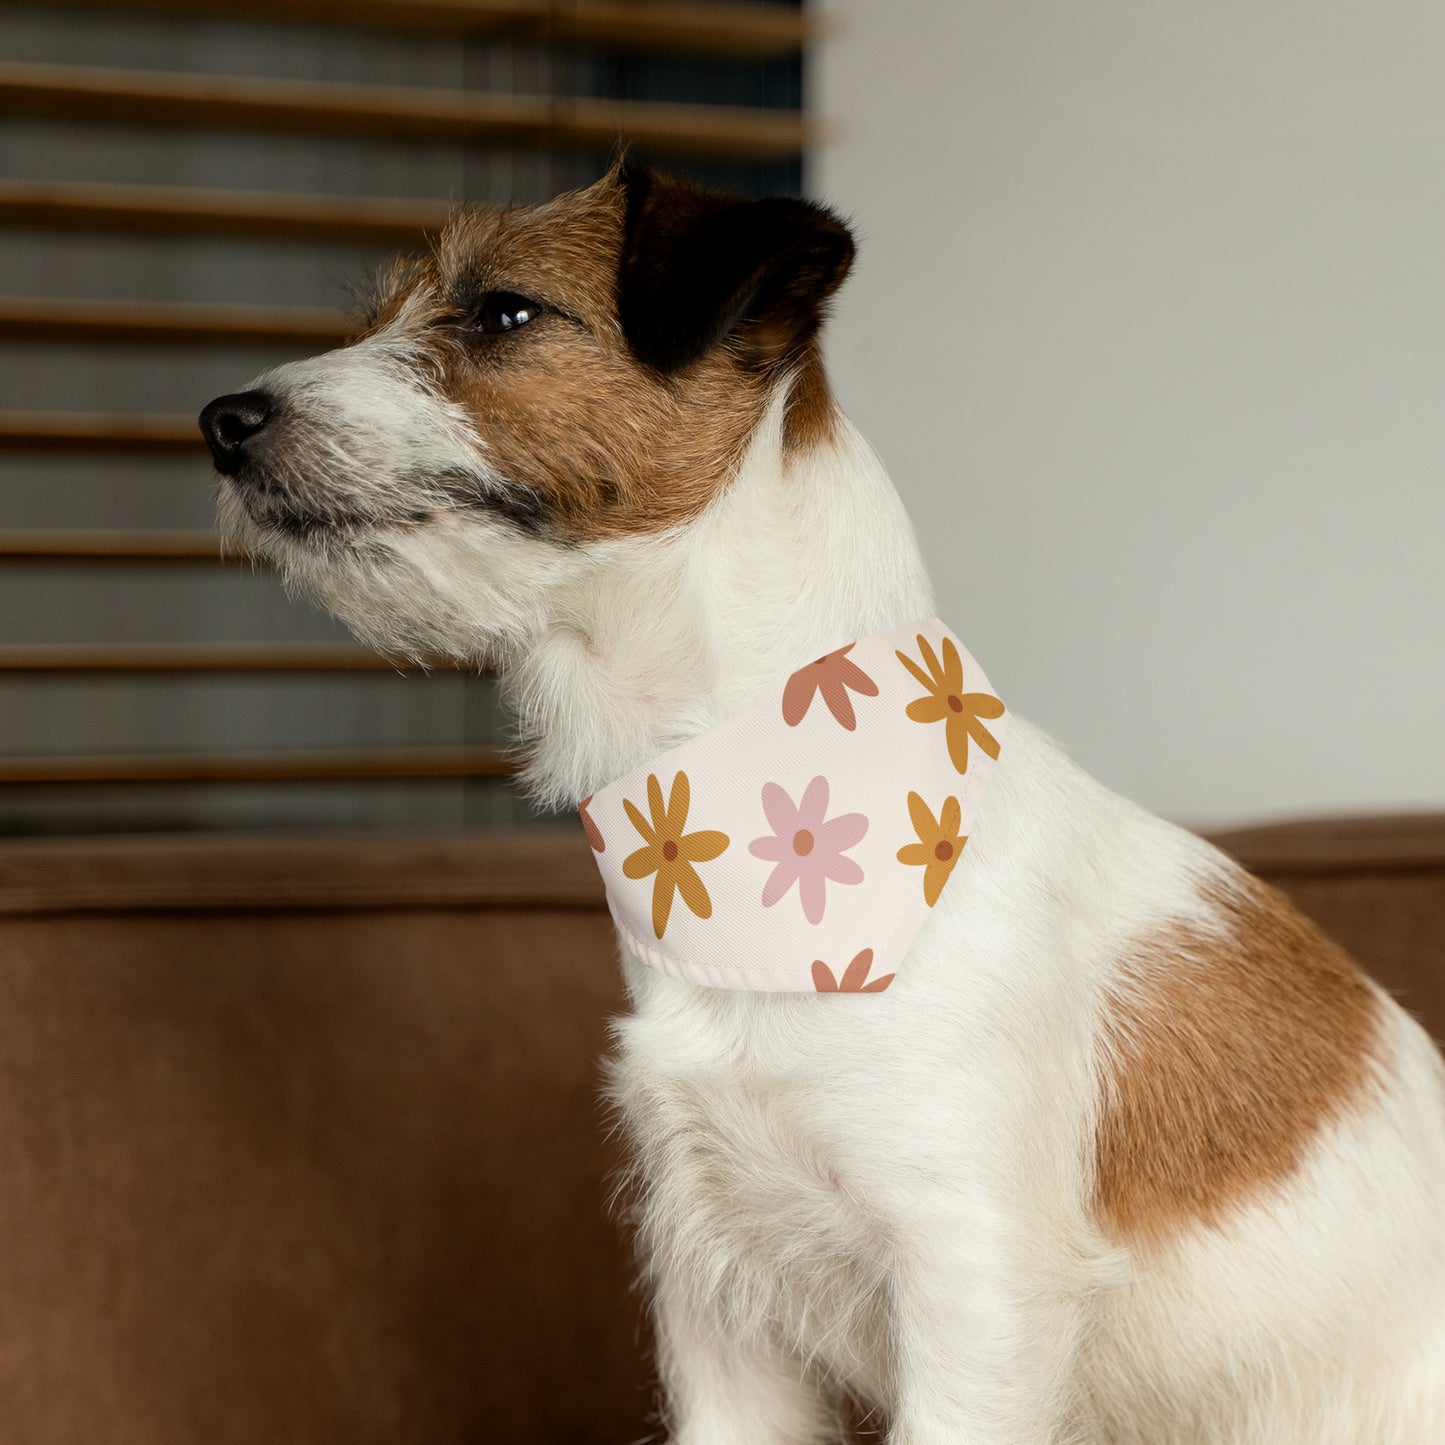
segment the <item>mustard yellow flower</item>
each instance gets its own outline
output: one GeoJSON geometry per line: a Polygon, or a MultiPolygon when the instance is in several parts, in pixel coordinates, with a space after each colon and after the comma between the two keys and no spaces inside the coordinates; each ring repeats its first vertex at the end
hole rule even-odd
{"type": "Polygon", "coordinates": [[[656,937],[661,939],[667,925],[675,892],[680,893],[689,909],[699,918],[710,918],[712,910],[710,895],[692,864],[713,860],[725,850],[730,841],[727,835],[713,829],[684,834],[690,802],[690,783],[684,770],[675,775],[667,805],[663,804],[661,784],[656,776],[650,773],[646,782],[651,823],[629,799],[623,798],[625,811],[646,844],[625,858],[622,871],[627,878],[639,880],[655,873],[652,907],[652,917],[656,937]]]}
{"type": "Polygon", "coordinates": [[[945,636],[942,641],[943,657],[942,663],[922,634],[917,640],[927,672],[901,650],[895,654],[914,677],[927,691],[927,695],[908,704],[906,711],[909,718],[922,724],[945,720],[945,735],[950,758],[957,772],[966,774],[970,737],[992,759],[999,758],[1000,744],[984,724],[984,719],[996,719],[1004,713],[1004,706],[999,698],[987,693],[965,693],[962,662],[953,640],[945,636]]]}
{"type": "Polygon", "coordinates": [[[947,797],[937,819],[917,792],[909,792],[908,805],[913,825],[920,841],[906,845],[898,851],[897,858],[902,863],[925,868],[923,880],[925,901],[931,907],[935,905],[968,839],[958,833],[961,818],[961,807],[957,797],[947,797]]]}

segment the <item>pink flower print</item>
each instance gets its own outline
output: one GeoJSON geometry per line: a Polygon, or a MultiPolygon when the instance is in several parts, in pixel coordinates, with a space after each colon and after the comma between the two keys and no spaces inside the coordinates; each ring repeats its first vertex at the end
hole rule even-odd
{"type": "Polygon", "coordinates": [[[586,837],[593,850],[597,852],[605,851],[605,841],[596,823],[592,818],[588,810],[593,795],[589,795],[579,803],[579,813],[586,837]]]}
{"type": "Polygon", "coordinates": [[[816,992],[880,992],[886,990],[895,977],[893,972],[868,981],[868,974],[872,966],[874,957],[872,948],[865,948],[856,955],[842,975],[841,979],[836,979],[827,964],[820,960],[814,961],[811,969],[816,992]]]}
{"type": "Polygon", "coordinates": [[[849,731],[856,730],[856,717],[849,694],[849,689],[865,696],[878,696],[878,684],[846,656],[856,644],[850,644],[818,659],[793,673],[785,686],[782,703],[783,718],[789,726],[798,726],[806,715],[815,697],[820,694],[835,720],[849,731]]]}
{"type": "Polygon", "coordinates": [[[827,778],[818,775],[810,783],[796,806],[782,786],[772,782],[763,784],[762,807],[775,834],[754,839],[748,846],[753,855],[777,864],[764,887],[761,901],[766,908],[776,903],[797,883],[805,918],[816,926],[824,916],[827,879],[846,884],[860,883],[865,875],[859,863],[842,855],[864,837],[869,823],[862,813],[849,813],[825,820],[829,797],[827,778]]]}

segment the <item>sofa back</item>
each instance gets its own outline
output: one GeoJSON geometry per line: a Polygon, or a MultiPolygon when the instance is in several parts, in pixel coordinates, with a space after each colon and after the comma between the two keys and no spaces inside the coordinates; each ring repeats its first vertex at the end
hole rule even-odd
{"type": "MultiPolygon", "coordinates": [[[[606,1207],[619,1162],[598,1097],[608,1018],[624,1006],[609,918],[582,835],[390,840],[199,837],[0,844],[0,1315],[0,1436],[32,1445],[255,1445],[258,1440],[330,1445],[627,1445],[657,1431],[645,1328],[623,1232],[606,1207]]],[[[1252,831],[1225,840],[1283,886],[1445,1033],[1445,823],[1437,819],[1252,831]]]]}

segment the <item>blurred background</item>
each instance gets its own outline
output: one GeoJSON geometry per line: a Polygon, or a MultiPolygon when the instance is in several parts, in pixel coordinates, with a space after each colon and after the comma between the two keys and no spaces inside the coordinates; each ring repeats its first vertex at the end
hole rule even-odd
{"type": "Polygon", "coordinates": [[[597,177],[622,130],[654,156],[706,182],[753,194],[799,191],[803,179],[802,22],[796,5],[387,2],[0,3],[0,831],[19,834],[235,828],[509,828],[537,821],[507,784],[491,681],[458,674],[403,676],[353,646],[330,620],[285,597],[273,576],[216,556],[210,471],[194,420],[199,407],[276,362],[338,345],[354,321],[348,291],[395,251],[422,248],[455,203],[526,205],[597,177]]]}
{"type": "Polygon", "coordinates": [[[830,367],[845,406],[884,454],[917,522],[945,611],[1015,708],[1052,732],[1103,782],[1168,817],[1205,825],[1287,816],[1432,808],[1445,800],[1445,183],[1445,8],[1412,0],[1280,0],[1180,5],[1104,0],[1083,4],[836,0],[836,27],[818,47],[809,96],[838,134],[809,157],[808,180],[857,219],[863,251],[831,332],[830,367]]]}
{"type": "Polygon", "coordinates": [[[524,205],[596,177],[620,128],[660,162],[748,194],[806,191],[848,213],[864,245],[831,327],[830,362],[841,400],[882,452],[917,522],[947,615],[1019,710],[1058,735],[1105,782],[1156,810],[1200,826],[1313,813],[1415,809],[1445,804],[1441,655],[1445,340],[1445,107],[1440,104],[1445,13],[1421,4],[1229,4],[1173,14],[1126,0],[1077,6],[840,0],[825,8],[775,4],[435,0],[431,3],[135,0],[40,5],[0,2],[0,828],[13,834],[273,827],[504,829],[542,824],[506,784],[503,725],[487,678],[398,675],[248,565],[216,558],[208,468],[192,422],[199,405],[278,361],[335,345],[352,324],[347,291],[394,251],[419,247],[455,201],[524,205]]]}

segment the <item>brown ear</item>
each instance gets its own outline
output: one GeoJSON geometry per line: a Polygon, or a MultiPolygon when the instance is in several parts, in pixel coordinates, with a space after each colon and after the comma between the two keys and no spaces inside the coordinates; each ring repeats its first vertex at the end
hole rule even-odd
{"type": "Polygon", "coordinates": [[[856,248],[846,225],[827,208],[786,197],[751,201],[697,187],[681,179],[623,162],[618,174],[626,196],[625,230],[618,282],[619,315],[625,336],[637,359],[667,374],[693,362],[728,337],[736,336],[751,360],[761,364],[786,363],[799,355],[822,321],[827,300],[846,276],[856,248]]]}

